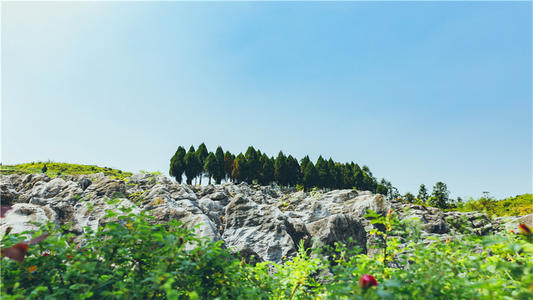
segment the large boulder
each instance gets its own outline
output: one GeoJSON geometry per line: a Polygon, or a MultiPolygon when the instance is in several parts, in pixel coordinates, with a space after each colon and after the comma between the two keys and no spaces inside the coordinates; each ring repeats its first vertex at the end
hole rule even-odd
{"type": "Polygon", "coordinates": [[[40,225],[44,225],[48,222],[56,222],[56,214],[52,209],[34,204],[22,203],[13,204],[12,209],[7,211],[4,217],[0,218],[0,237],[4,236],[7,228],[11,228],[11,233],[20,233],[25,231],[38,230],[40,225]]]}
{"type": "Polygon", "coordinates": [[[338,242],[342,243],[350,247],[357,246],[361,248],[364,254],[366,251],[366,232],[362,223],[350,215],[342,214],[335,214],[317,221],[307,224],[306,228],[313,240],[313,246],[318,247],[329,246],[333,249],[335,249],[335,243],[338,242]]]}
{"type": "Polygon", "coordinates": [[[126,193],[126,187],[124,181],[110,178],[104,178],[93,183],[85,189],[85,193],[91,198],[105,197],[110,198],[118,198],[123,197],[126,193]]]}
{"type": "Polygon", "coordinates": [[[250,258],[253,255],[257,260],[266,261],[281,262],[284,257],[293,256],[296,252],[296,246],[292,237],[288,234],[289,223],[286,216],[278,209],[272,206],[258,204],[247,198],[242,195],[236,195],[228,205],[225,210],[225,227],[222,237],[228,248],[250,258]]]}

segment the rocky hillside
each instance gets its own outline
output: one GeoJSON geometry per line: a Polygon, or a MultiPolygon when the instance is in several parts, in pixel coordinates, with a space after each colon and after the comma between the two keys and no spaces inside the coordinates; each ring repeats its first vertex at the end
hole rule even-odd
{"type": "Polygon", "coordinates": [[[493,219],[481,213],[444,212],[435,208],[388,201],[384,196],[355,190],[337,190],[326,192],[306,192],[282,189],[277,187],[227,183],[219,185],[191,186],[174,182],[164,176],[148,174],[136,174],[123,180],[109,177],[101,173],[88,175],[64,175],[53,179],[44,174],[2,175],[0,179],[1,204],[13,206],[0,221],[0,237],[9,226],[14,233],[36,228],[34,222],[41,223],[51,221],[57,224],[71,223],[71,232],[82,233],[86,226],[96,230],[106,219],[107,210],[119,211],[118,206],[130,207],[134,213],[146,212],[154,217],[154,222],[163,223],[176,218],[195,231],[198,235],[215,241],[223,240],[226,247],[248,258],[253,256],[256,260],[280,262],[282,258],[294,256],[301,241],[307,246],[332,245],[336,242],[351,243],[360,247],[367,253],[372,254],[375,236],[368,234],[374,225],[364,218],[367,208],[385,216],[391,209],[398,214],[401,220],[417,219],[421,230],[421,238],[429,241],[428,237],[433,236],[441,239],[456,238],[463,234],[486,235],[511,228],[519,222],[533,225],[533,215],[493,219]]]}

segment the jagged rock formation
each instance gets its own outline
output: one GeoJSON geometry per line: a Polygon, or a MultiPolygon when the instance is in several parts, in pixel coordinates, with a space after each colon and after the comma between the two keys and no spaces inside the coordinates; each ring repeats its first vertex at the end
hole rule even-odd
{"type": "Polygon", "coordinates": [[[294,256],[301,241],[306,247],[327,245],[333,246],[335,242],[351,243],[370,253],[368,245],[374,242],[375,237],[367,233],[374,227],[364,217],[368,208],[384,216],[391,208],[399,213],[401,218],[417,217],[422,224],[425,236],[434,235],[446,238],[461,233],[487,234],[499,230],[502,220],[490,220],[485,214],[473,213],[443,212],[439,209],[388,201],[382,195],[352,190],[337,190],[326,192],[306,192],[282,189],[277,187],[227,183],[219,185],[191,186],[176,183],[163,176],[148,174],[135,174],[124,181],[107,177],[102,174],[50,178],[44,174],[0,176],[0,197],[2,205],[14,205],[0,221],[0,237],[8,227],[12,227],[12,233],[37,228],[32,222],[42,223],[48,221],[59,224],[72,223],[72,231],[81,234],[87,226],[95,231],[101,223],[110,221],[104,218],[108,210],[118,211],[117,205],[131,208],[134,213],[147,212],[155,218],[155,222],[166,222],[176,219],[184,223],[189,228],[194,229],[199,236],[208,238],[214,241],[223,240],[226,246],[248,258],[254,257],[258,261],[269,261],[280,262],[283,258],[294,256]],[[116,199],[116,203],[109,203],[109,199],[116,199]]]}

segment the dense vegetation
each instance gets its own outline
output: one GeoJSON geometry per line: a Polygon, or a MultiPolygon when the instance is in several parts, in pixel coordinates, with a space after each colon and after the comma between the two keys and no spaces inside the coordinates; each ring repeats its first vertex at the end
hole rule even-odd
{"type": "Polygon", "coordinates": [[[12,165],[0,165],[0,175],[19,174],[44,173],[51,177],[62,175],[79,175],[99,173],[104,173],[105,175],[122,179],[131,176],[132,173],[106,167],[101,167],[93,165],[85,165],[65,163],[53,162],[47,161],[49,162],[35,162],[12,165]]]}
{"type": "Polygon", "coordinates": [[[344,163],[335,162],[331,157],[327,160],[320,156],[314,164],[307,155],[299,161],[291,155],[286,156],[281,150],[276,157],[269,156],[250,145],[246,152],[235,155],[228,151],[224,152],[221,146],[217,147],[215,153],[209,152],[203,142],[197,149],[191,146],[187,152],[184,147],[180,146],[170,160],[169,175],[181,183],[185,174],[187,184],[192,184],[195,179],[201,184],[202,177],[207,176],[210,184],[212,178],[217,183],[226,180],[237,182],[257,183],[263,185],[274,183],[283,186],[291,186],[299,188],[353,189],[370,191],[385,195],[389,199],[399,199],[407,202],[428,205],[443,208],[453,207],[455,200],[450,199],[446,184],[438,181],[433,188],[432,193],[428,194],[426,187],[422,184],[416,197],[408,192],[403,197],[390,181],[383,179],[378,181],[367,166],[360,166],[354,162],[344,163]]]}
{"type": "Polygon", "coordinates": [[[533,248],[531,232],[524,229],[522,234],[506,234],[502,236],[480,237],[461,236],[445,241],[435,240],[427,245],[421,242],[417,223],[399,222],[393,212],[384,217],[371,212],[367,216],[375,224],[382,225],[371,233],[381,237],[381,250],[375,258],[359,253],[358,249],[348,249],[338,244],[335,252],[311,251],[300,246],[299,255],[280,264],[270,263],[249,264],[225,250],[219,241],[214,243],[198,239],[176,221],[163,225],[151,225],[150,216],[130,214],[120,217],[110,211],[108,215],[116,220],[108,222],[96,232],[88,232],[81,247],[75,246],[69,228],[57,228],[49,224],[43,231],[34,233],[35,240],[25,242],[22,234],[5,235],[1,241],[2,252],[6,257],[7,249],[18,249],[19,257],[1,259],[1,299],[249,299],[517,299],[531,299],[533,295],[533,248]],[[45,231],[51,235],[41,235],[45,231]]]}
{"type": "Polygon", "coordinates": [[[276,183],[282,186],[298,186],[305,188],[351,189],[366,190],[392,196],[397,190],[385,178],[378,182],[367,166],[360,166],[354,162],[346,163],[334,162],[331,158],[327,160],[320,156],[314,164],[307,155],[299,161],[291,155],[286,156],[281,150],[276,157],[269,156],[250,145],[245,153],[233,154],[228,151],[224,152],[221,146],[214,152],[208,152],[204,142],[196,149],[192,145],[187,152],[184,147],[180,146],[170,160],[170,167],[169,174],[181,183],[185,174],[187,184],[191,184],[195,178],[201,183],[202,176],[207,176],[210,183],[212,178],[217,184],[224,180],[229,180],[237,183],[241,182],[254,183],[265,185],[276,183]]]}
{"type": "Polygon", "coordinates": [[[533,194],[523,194],[525,195],[520,195],[501,200],[497,200],[487,196],[487,195],[476,200],[472,199],[464,203],[462,202],[457,204],[455,210],[462,211],[479,211],[487,213],[488,215],[501,216],[516,216],[529,214],[533,213],[533,194]]]}

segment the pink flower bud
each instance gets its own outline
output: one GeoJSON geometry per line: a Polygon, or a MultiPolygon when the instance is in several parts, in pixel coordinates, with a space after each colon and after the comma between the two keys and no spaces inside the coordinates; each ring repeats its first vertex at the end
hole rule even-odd
{"type": "Polygon", "coordinates": [[[366,289],[372,286],[378,286],[378,283],[375,278],[371,275],[365,274],[359,280],[359,286],[360,286],[364,289],[366,289]]]}

